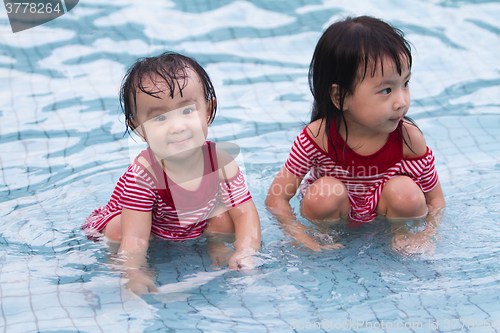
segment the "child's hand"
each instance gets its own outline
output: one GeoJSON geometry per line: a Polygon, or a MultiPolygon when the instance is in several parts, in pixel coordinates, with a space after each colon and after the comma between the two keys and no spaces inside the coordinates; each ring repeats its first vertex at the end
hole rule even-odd
{"type": "Polygon", "coordinates": [[[436,246],[434,241],[425,234],[398,234],[393,237],[392,241],[392,245],[393,249],[397,251],[408,255],[417,254],[423,254],[430,255],[434,254],[436,246]]]}
{"type": "Polygon", "coordinates": [[[233,254],[229,260],[229,269],[238,269],[249,270],[253,269],[257,266],[257,262],[254,257],[255,251],[251,249],[246,249],[241,251],[237,251],[233,254]]]}
{"type": "Polygon", "coordinates": [[[394,250],[407,255],[418,254],[433,255],[436,247],[436,242],[441,237],[437,234],[437,230],[441,222],[440,221],[442,210],[435,213],[429,213],[424,221],[412,223],[412,228],[409,228],[406,224],[402,224],[395,222],[392,223],[392,228],[394,235],[391,242],[394,250]]]}
{"type": "Polygon", "coordinates": [[[130,270],[125,274],[124,278],[128,278],[128,282],[125,285],[125,287],[132,291],[135,295],[141,296],[153,292],[157,292],[158,290],[151,278],[145,273],[138,269],[130,270]]]}
{"type": "Polygon", "coordinates": [[[299,243],[299,242],[294,241],[292,244],[300,248],[300,244],[301,244],[306,248],[313,251],[320,252],[323,250],[327,250],[338,249],[345,247],[342,244],[338,243],[324,245],[320,245],[316,240],[310,239],[299,243]]]}

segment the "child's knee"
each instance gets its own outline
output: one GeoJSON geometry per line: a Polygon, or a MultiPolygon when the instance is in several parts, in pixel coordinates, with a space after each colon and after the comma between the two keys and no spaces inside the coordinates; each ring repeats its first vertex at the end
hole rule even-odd
{"type": "Polygon", "coordinates": [[[348,214],[350,207],[347,191],[341,181],[331,177],[323,177],[319,179],[309,187],[304,197],[302,204],[302,213],[307,219],[315,220],[338,219],[348,214]]]}
{"type": "Polygon", "coordinates": [[[406,176],[399,176],[389,180],[382,191],[382,196],[384,197],[387,215],[396,215],[399,217],[413,217],[425,215],[427,212],[426,200],[424,194],[419,186],[410,178],[406,176]]]}

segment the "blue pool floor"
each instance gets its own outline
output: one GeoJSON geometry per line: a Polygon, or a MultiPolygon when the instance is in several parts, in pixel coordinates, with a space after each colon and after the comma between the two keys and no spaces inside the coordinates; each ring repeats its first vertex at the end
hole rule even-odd
{"type": "MultiPolygon", "coordinates": [[[[87,0],[57,20],[13,35],[5,12],[0,12],[0,239],[0,330],[7,332],[467,332],[497,332],[500,315],[500,141],[500,54],[499,31],[500,4],[495,1],[424,1],[404,2],[364,0],[356,1],[161,1],[145,4],[129,1],[87,0]],[[409,115],[417,122],[436,157],[436,165],[447,203],[435,235],[426,242],[435,250],[424,254],[407,254],[392,247],[396,226],[382,220],[356,228],[344,225],[324,229],[302,220],[319,242],[340,242],[345,248],[317,253],[295,247],[263,205],[267,189],[287,157],[291,144],[308,120],[311,100],[307,84],[307,71],[312,51],[322,31],[332,22],[344,16],[365,14],[381,17],[403,30],[415,48],[411,82],[412,104],[409,115]],[[138,57],[159,53],[171,49],[194,57],[208,70],[216,89],[221,108],[208,134],[211,141],[232,142],[242,148],[238,158],[261,218],[263,247],[257,258],[261,265],[253,271],[227,271],[222,274],[211,266],[204,240],[176,243],[154,242],[148,260],[155,283],[170,292],[139,298],[125,290],[112,253],[102,244],[88,240],[79,227],[94,208],[106,203],[115,184],[141,146],[123,134],[124,126],[117,98],[120,81],[128,65],[138,57]]],[[[408,232],[419,229],[418,223],[407,227],[408,232]]]]}

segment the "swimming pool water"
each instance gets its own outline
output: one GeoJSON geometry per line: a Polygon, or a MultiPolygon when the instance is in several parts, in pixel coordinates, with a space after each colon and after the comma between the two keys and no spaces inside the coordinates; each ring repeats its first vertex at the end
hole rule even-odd
{"type": "Polygon", "coordinates": [[[383,0],[326,1],[172,1],[86,0],[58,19],[32,29],[12,34],[5,10],[0,10],[0,328],[5,332],[394,332],[499,332],[491,324],[500,319],[500,142],[500,22],[500,4],[496,1],[417,0],[404,2],[383,0]],[[365,14],[379,17],[402,29],[415,48],[411,83],[412,105],[409,115],[416,120],[434,154],[448,205],[430,245],[434,253],[407,255],[391,247],[394,228],[386,220],[356,228],[341,226],[327,230],[304,222],[321,242],[339,241],[345,248],[315,253],[294,247],[262,204],[269,185],[287,157],[293,139],[308,120],[311,100],[307,84],[307,71],[314,46],[323,30],[340,17],[365,14]],[[214,141],[229,141],[241,146],[240,164],[244,166],[247,182],[261,217],[263,248],[259,256],[262,266],[250,272],[212,270],[204,241],[177,243],[154,242],[149,261],[158,286],[172,285],[166,294],[139,298],[121,289],[120,273],[113,267],[113,254],[100,244],[87,240],[79,227],[91,210],[106,203],[114,186],[139,146],[126,136],[117,98],[120,81],[126,68],[135,58],[160,53],[169,49],[195,57],[206,69],[215,83],[220,109],[208,137],[214,141]]]}

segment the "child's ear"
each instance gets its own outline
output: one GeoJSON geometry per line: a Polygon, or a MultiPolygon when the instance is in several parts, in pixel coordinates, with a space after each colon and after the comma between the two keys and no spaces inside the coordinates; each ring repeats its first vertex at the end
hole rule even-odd
{"type": "Polygon", "coordinates": [[[340,89],[338,85],[339,84],[332,84],[330,91],[330,96],[332,103],[338,108],[336,109],[340,109],[340,89]]]}
{"type": "Polygon", "coordinates": [[[207,125],[211,125],[214,119],[213,118],[214,112],[216,108],[217,102],[215,97],[213,97],[211,101],[210,100],[208,104],[207,115],[207,125]]]}

